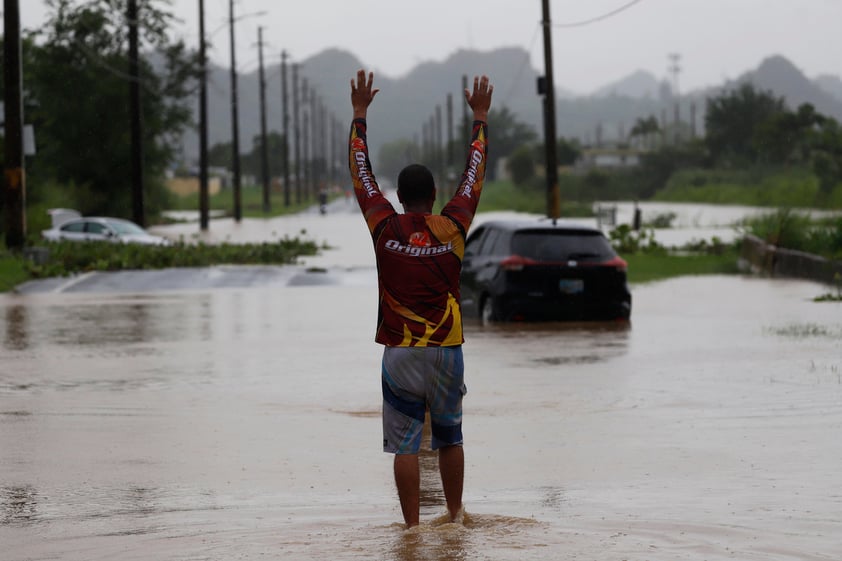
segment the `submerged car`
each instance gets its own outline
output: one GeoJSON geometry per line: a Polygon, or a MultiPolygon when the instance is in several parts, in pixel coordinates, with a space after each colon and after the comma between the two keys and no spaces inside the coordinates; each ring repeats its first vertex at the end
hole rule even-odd
{"type": "Polygon", "coordinates": [[[170,241],[164,237],[153,235],[134,223],[125,219],[109,217],[81,217],[78,212],[67,209],[54,209],[50,211],[52,219],[52,228],[42,231],[42,237],[47,240],[56,241],[62,240],[79,241],[106,241],[118,243],[134,243],[150,245],[170,245],[170,241]]]}
{"type": "Polygon", "coordinates": [[[477,317],[485,321],[550,321],[629,320],[631,313],[631,295],[627,282],[627,263],[617,253],[601,230],[586,225],[548,220],[520,221],[492,220],[479,225],[467,238],[461,276],[461,302],[463,315],[477,317]]]}

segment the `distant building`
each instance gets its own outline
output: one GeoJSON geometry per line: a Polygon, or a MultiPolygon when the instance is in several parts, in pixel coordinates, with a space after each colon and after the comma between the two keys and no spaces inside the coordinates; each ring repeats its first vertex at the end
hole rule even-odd
{"type": "MultiPolygon", "coordinates": [[[[174,177],[166,180],[166,185],[169,190],[179,196],[183,196],[199,192],[199,178],[195,177],[174,177]]],[[[214,195],[220,192],[222,185],[222,179],[218,177],[208,177],[208,191],[210,195],[214,195]]]]}
{"type": "Polygon", "coordinates": [[[602,169],[616,169],[637,167],[640,163],[640,151],[628,148],[622,148],[602,147],[600,148],[589,148],[583,149],[581,154],[574,167],[577,170],[602,169]]]}

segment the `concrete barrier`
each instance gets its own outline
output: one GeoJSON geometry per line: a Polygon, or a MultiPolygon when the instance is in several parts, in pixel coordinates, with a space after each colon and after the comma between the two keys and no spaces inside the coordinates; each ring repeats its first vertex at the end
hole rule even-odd
{"type": "Polygon", "coordinates": [[[842,261],[832,261],[822,257],[804,252],[776,247],[753,235],[747,235],[742,239],[739,263],[740,270],[772,277],[783,277],[807,279],[829,284],[838,285],[842,276],[842,261]]]}

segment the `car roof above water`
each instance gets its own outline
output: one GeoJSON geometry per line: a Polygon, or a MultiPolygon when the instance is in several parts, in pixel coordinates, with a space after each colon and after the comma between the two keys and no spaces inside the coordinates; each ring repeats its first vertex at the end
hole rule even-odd
{"type": "Polygon", "coordinates": [[[533,220],[521,219],[511,220],[495,219],[484,222],[476,227],[477,229],[490,227],[511,232],[523,230],[548,230],[546,231],[586,232],[598,234],[603,234],[602,230],[596,227],[567,219],[558,219],[554,221],[548,218],[541,218],[533,220]]]}

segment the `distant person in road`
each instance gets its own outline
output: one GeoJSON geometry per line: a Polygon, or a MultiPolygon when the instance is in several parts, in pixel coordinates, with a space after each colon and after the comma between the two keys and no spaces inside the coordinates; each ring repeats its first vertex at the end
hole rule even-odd
{"type": "Polygon", "coordinates": [[[319,208],[321,214],[326,214],[327,212],[328,194],[326,188],[321,188],[318,194],[319,208]]]}
{"type": "Polygon", "coordinates": [[[483,185],[487,156],[487,120],[493,89],[486,76],[474,78],[472,91],[464,90],[465,99],[473,112],[472,138],[465,168],[455,195],[437,215],[432,213],[437,189],[431,171],[420,164],[408,165],[397,177],[397,196],[405,211],[400,215],[381,192],[372,170],[367,143],[367,111],[379,89],[373,89],[373,74],[360,70],[351,82],[352,122],[349,141],[349,164],[356,197],[373,239],[378,270],[379,300],[375,341],[384,345],[381,374],[383,399],[383,447],[385,452],[394,454],[394,476],[406,527],[419,525],[420,473],[418,456],[426,411],[431,416],[431,448],[438,451],[439,466],[450,521],[461,521],[464,466],[462,427],[462,399],[466,392],[462,351],[463,335],[460,305],[460,275],[466,235],[476,212],[483,185]]]}

